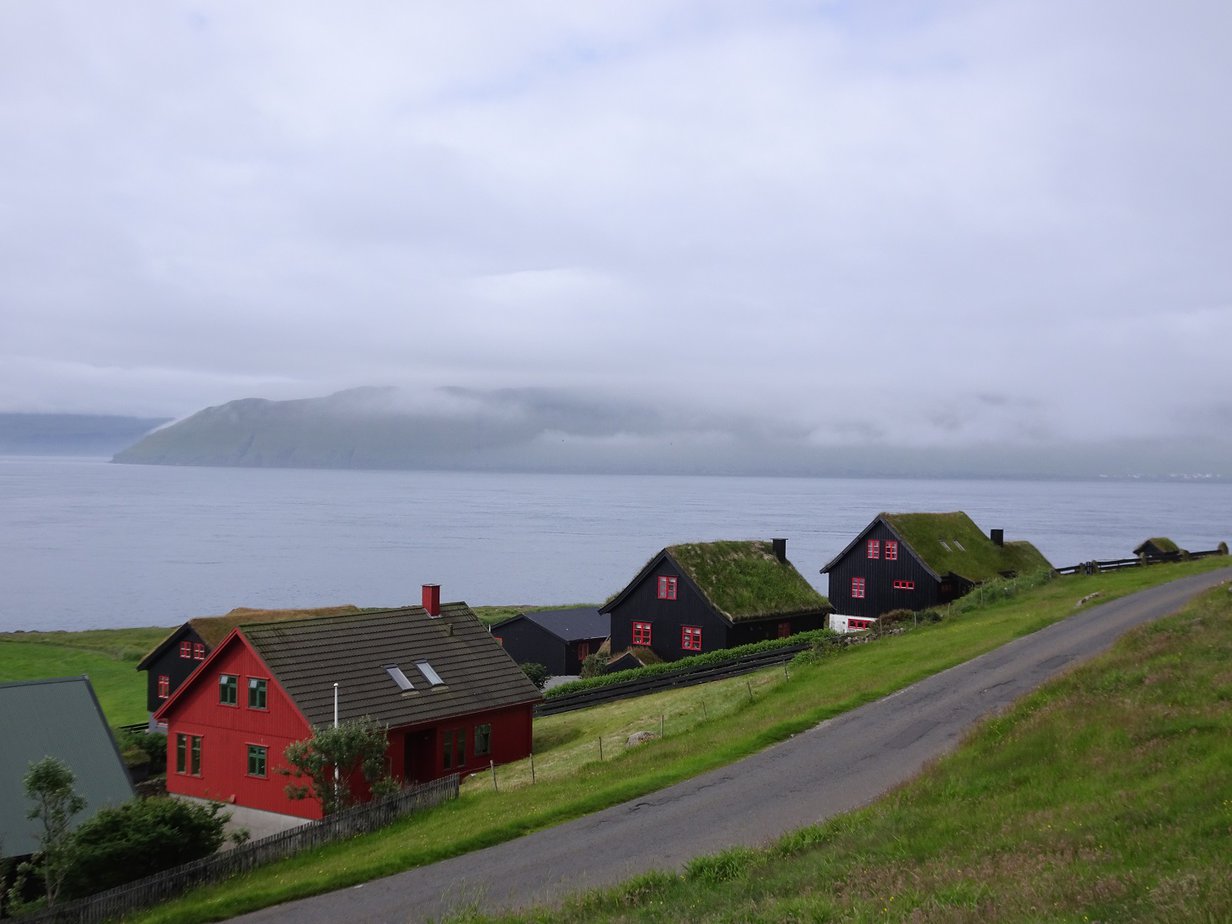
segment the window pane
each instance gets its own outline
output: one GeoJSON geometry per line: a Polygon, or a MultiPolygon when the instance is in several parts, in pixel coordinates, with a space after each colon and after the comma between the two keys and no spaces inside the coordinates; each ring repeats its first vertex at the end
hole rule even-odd
{"type": "Polygon", "coordinates": [[[202,746],[202,738],[199,736],[192,736],[191,763],[190,772],[194,775],[199,775],[201,770],[202,746]]]}
{"type": "Polygon", "coordinates": [[[491,748],[491,724],[483,724],[475,727],[475,745],[474,749],[476,755],[489,755],[491,748]]]}
{"type": "Polygon", "coordinates": [[[265,709],[267,704],[267,681],[263,679],[253,678],[249,678],[248,691],[248,708],[265,709]]]}
{"type": "Polygon", "coordinates": [[[186,770],[187,758],[187,736],[183,734],[177,734],[176,739],[176,771],[183,774],[186,770]]]}

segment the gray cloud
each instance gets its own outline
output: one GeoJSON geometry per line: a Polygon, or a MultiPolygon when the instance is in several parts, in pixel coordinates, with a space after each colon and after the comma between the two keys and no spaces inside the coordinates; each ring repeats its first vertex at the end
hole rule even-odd
{"type": "Polygon", "coordinates": [[[715,431],[747,433],[746,422],[816,444],[1169,439],[1210,433],[1232,379],[1223,355],[1232,333],[1232,171],[1226,5],[1203,2],[835,4],[571,3],[400,5],[119,3],[101,7],[54,1],[0,7],[0,408],[178,415],[247,395],[284,399],[390,382],[417,393],[458,385],[454,399],[535,408],[567,418],[596,394],[642,410],[635,429],[621,410],[586,408],[596,439],[674,425],[649,409],[684,408],[715,431]]]}

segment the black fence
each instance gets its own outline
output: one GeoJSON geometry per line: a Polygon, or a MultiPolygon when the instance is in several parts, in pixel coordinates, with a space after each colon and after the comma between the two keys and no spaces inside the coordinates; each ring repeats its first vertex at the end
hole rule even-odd
{"type": "Polygon", "coordinates": [[[459,777],[454,774],[336,814],[319,821],[311,822],[112,889],[15,919],[20,924],[97,924],[180,896],[186,889],[216,882],[325,844],[377,830],[404,816],[428,809],[458,797],[459,777]]]}
{"type": "Polygon", "coordinates": [[[1090,561],[1055,569],[1056,573],[1061,575],[1072,574],[1094,574],[1156,564],[1182,561],[1226,554],[1221,548],[1212,550],[1189,552],[1176,552],[1158,556],[1150,556],[1102,561],[1090,561]]]}
{"type": "Polygon", "coordinates": [[[789,661],[810,646],[803,642],[766,651],[744,655],[722,663],[687,667],[642,678],[638,678],[566,694],[546,700],[535,709],[535,716],[549,716],[627,698],[733,677],[789,661]]]}

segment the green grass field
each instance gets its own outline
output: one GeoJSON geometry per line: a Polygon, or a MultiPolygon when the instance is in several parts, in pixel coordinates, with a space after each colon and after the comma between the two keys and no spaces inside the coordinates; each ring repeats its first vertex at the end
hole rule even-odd
{"type": "Polygon", "coordinates": [[[172,630],[166,626],[134,629],[96,630],[76,632],[22,632],[0,633],[0,682],[20,681],[85,675],[89,677],[107,720],[113,727],[147,721],[146,700],[146,675],[136,670],[136,664],[172,630]]]}
{"type": "Polygon", "coordinates": [[[737,759],[832,716],[889,693],[1074,613],[1076,601],[1095,593],[1101,602],[1177,577],[1228,565],[1227,558],[1206,560],[1103,575],[1066,577],[1009,598],[988,592],[983,605],[935,625],[854,648],[818,663],[793,666],[789,680],[770,670],[753,697],[739,695],[739,677],[729,707],[656,741],[600,759],[588,742],[604,734],[620,734],[631,725],[654,723],[670,709],[644,697],[638,717],[611,717],[604,706],[575,715],[576,727],[539,725],[536,767],[549,767],[558,748],[574,754],[562,758],[560,774],[546,770],[534,785],[507,786],[496,792],[481,776],[469,782],[459,800],[371,835],[326,847],[189,894],[134,919],[144,921],[184,922],[218,920],[294,898],[340,888],[499,842],[638,796],[737,759]]]}
{"type": "MultiPolygon", "coordinates": [[[[1227,587],[1214,590],[1180,614],[1133,632],[1106,655],[1027,697],[1008,713],[982,724],[959,750],[904,787],[866,809],[794,833],[767,850],[738,849],[693,861],[683,874],[648,874],[618,888],[580,898],[560,910],[535,912],[499,920],[547,922],[807,922],[824,921],[997,922],[1221,922],[1232,918],[1232,595],[1227,587]]],[[[465,915],[456,921],[489,921],[493,918],[465,915]]]]}

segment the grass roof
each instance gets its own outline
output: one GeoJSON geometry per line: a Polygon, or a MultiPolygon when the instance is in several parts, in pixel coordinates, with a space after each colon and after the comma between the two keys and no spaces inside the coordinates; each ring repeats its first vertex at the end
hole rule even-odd
{"type": "Polygon", "coordinates": [[[665,550],[717,610],[734,622],[751,620],[780,614],[789,615],[828,609],[829,601],[809,584],[790,562],[782,562],[775,555],[770,541],[718,541],[670,546],[665,550]]]}
{"type": "Polygon", "coordinates": [[[1153,537],[1143,542],[1139,549],[1148,544],[1151,544],[1162,553],[1177,553],[1181,551],[1179,546],[1172,540],[1166,537],[1153,537]]]}
{"type": "Polygon", "coordinates": [[[336,606],[307,609],[256,609],[243,607],[235,608],[223,616],[199,617],[188,620],[193,628],[210,647],[216,647],[229,633],[233,628],[244,624],[274,622],[292,619],[341,615],[361,612],[355,605],[336,606]]]}
{"type": "Polygon", "coordinates": [[[937,575],[953,573],[973,583],[978,583],[995,578],[1006,572],[1025,573],[1051,568],[1050,563],[1031,543],[1023,541],[1006,542],[1003,547],[996,545],[963,511],[943,513],[881,514],[882,518],[937,575]]]}

